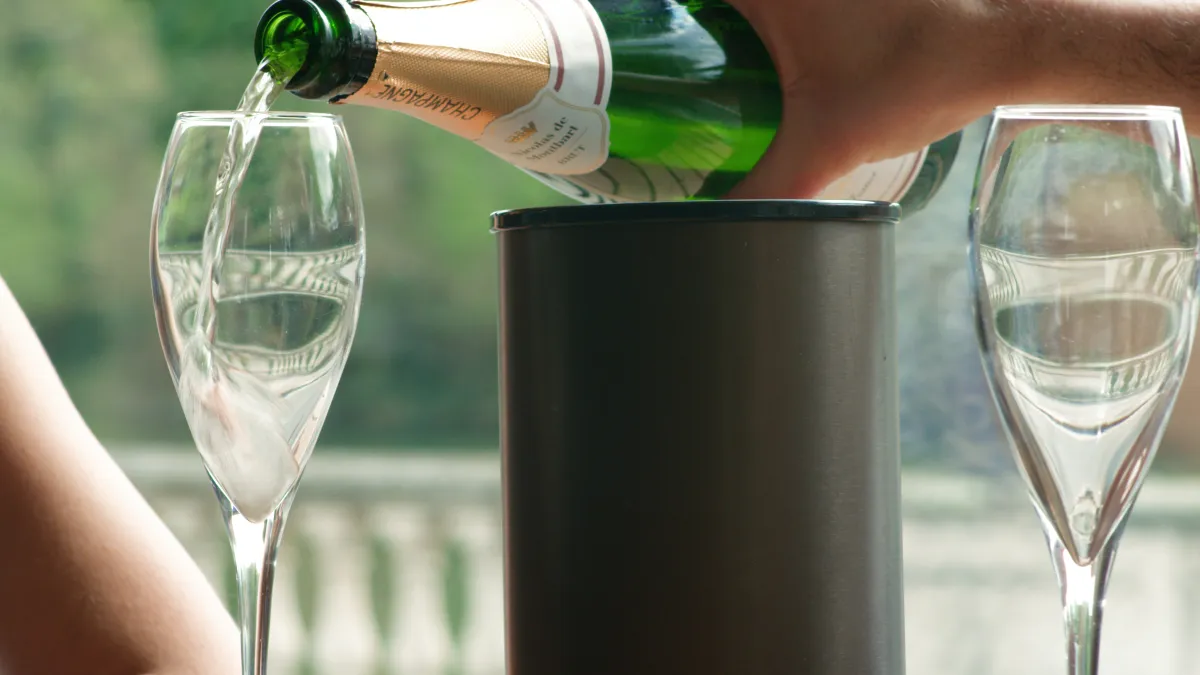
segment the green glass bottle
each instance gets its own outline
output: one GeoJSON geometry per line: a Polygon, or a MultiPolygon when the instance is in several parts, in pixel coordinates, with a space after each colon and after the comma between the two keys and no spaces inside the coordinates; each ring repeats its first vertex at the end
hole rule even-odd
{"type": "MultiPolygon", "coordinates": [[[[261,17],[255,37],[255,54],[292,93],[305,98],[399,110],[469,139],[578,201],[587,203],[713,199],[725,195],[754,167],[772,140],[782,117],[781,89],[771,57],[753,28],[734,8],[718,0],[431,0],[415,2],[325,0],[276,0],[261,17]]],[[[961,141],[961,131],[913,155],[864,166],[829,187],[821,198],[898,201],[909,215],[923,207],[943,183],[961,141]]]]}

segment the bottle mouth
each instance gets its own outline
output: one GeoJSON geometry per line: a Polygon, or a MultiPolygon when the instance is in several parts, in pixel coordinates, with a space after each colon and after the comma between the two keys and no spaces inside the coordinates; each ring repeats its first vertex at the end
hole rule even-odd
{"type": "Polygon", "coordinates": [[[264,64],[276,81],[282,83],[288,91],[302,98],[333,100],[355,92],[368,78],[375,59],[374,26],[361,13],[337,0],[278,0],[269,6],[260,19],[254,39],[255,58],[258,64],[264,64]]]}
{"type": "Polygon", "coordinates": [[[256,41],[256,57],[260,63],[264,62],[276,81],[288,83],[304,69],[315,32],[310,21],[290,11],[283,11],[268,20],[261,28],[261,34],[256,41]]]}
{"type": "Polygon", "coordinates": [[[325,33],[331,32],[327,19],[320,10],[304,0],[279,0],[271,5],[262,16],[257,28],[254,43],[256,61],[260,64],[264,63],[274,79],[291,89],[293,85],[305,81],[313,69],[314,51],[318,51],[325,33]]]}

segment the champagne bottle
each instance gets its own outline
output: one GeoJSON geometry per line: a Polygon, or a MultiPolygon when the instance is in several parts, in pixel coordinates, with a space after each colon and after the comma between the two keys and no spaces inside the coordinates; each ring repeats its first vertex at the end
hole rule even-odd
{"type": "MultiPolygon", "coordinates": [[[[387,2],[380,0],[277,0],[262,15],[255,36],[256,55],[291,92],[304,98],[398,110],[466,138],[576,200],[587,203],[713,199],[726,194],[753,168],[772,140],[782,117],[782,91],[770,54],[752,27],[734,8],[718,0],[438,0],[387,2]]],[[[924,206],[943,183],[960,145],[960,131],[915,154],[862,166],[827,188],[820,198],[899,201],[908,215],[924,206]]]]}

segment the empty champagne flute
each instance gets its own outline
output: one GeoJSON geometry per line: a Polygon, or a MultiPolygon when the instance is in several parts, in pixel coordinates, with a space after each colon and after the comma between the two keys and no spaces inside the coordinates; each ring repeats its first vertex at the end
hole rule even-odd
{"type": "Polygon", "coordinates": [[[1102,605],[1117,543],[1171,413],[1190,354],[1196,321],[1198,230],[1195,196],[1196,179],[1182,118],[1175,108],[1136,106],[1019,106],[997,108],[981,157],[970,220],[970,265],[977,332],[985,373],[1017,461],[1044,530],[1061,587],[1069,675],[1097,674],[1102,605]]]}
{"type": "Polygon", "coordinates": [[[353,341],[361,299],[365,254],[362,207],[353,156],[339,116],[291,113],[191,112],[178,115],[166,154],[153,212],[151,256],[153,298],[160,340],[185,416],[221,505],[236,564],[244,675],[265,673],[274,564],[285,521],[299,481],[325,419],[353,341]]]}

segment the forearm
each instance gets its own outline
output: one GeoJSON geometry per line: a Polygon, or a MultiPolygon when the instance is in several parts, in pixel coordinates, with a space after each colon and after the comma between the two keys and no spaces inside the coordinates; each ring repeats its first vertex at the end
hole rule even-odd
{"type": "Polygon", "coordinates": [[[989,94],[999,103],[1155,104],[1181,107],[1190,127],[1200,133],[1200,0],[964,0],[983,10],[978,14],[986,24],[979,31],[993,30],[992,67],[986,71],[994,75],[989,94]]]}
{"type": "Polygon", "coordinates": [[[227,675],[238,668],[237,639],[233,624],[199,570],[93,436],[76,411],[33,332],[7,288],[0,281],[0,523],[4,523],[0,553],[0,672],[16,675],[227,675]]]}

